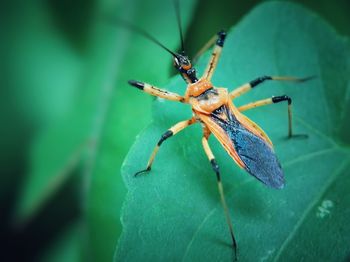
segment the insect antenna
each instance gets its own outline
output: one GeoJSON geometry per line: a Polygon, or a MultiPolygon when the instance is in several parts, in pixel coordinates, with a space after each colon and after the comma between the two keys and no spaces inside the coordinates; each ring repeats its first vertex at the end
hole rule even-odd
{"type": "Polygon", "coordinates": [[[181,42],[182,55],[183,54],[185,54],[184,44],[182,28],[181,23],[180,6],[179,0],[174,0],[173,2],[174,4],[176,15],[178,26],[181,42]]]}
{"type": "Polygon", "coordinates": [[[122,26],[132,31],[136,32],[144,37],[148,39],[162,48],[168,52],[173,56],[176,57],[177,55],[176,53],[172,51],[164,45],[158,40],[150,34],[139,27],[129,22],[119,18],[112,18],[114,19],[109,21],[113,23],[113,24],[117,24],[122,26]]]}

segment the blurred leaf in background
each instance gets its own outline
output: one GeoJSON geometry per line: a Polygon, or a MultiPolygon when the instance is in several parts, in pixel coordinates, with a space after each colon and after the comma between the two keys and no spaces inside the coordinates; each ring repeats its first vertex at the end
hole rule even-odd
{"type": "MultiPolygon", "coordinates": [[[[317,79],[301,84],[269,83],[236,100],[239,105],[276,95],[287,94],[293,98],[294,132],[309,134],[308,140],[284,139],[287,133],[286,105],[276,105],[246,112],[249,116],[265,129],[275,143],[276,153],[280,158],[286,174],[287,186],[282,190],[273,190],[266,187],[237,167],[217,141],[212,137],[212,148],[219,164],[231,209],[239,250],[240,260],[247,261],[267,260],[272,261],[291,261],[303,259],[307,261],[344,261],[349,255],[350,227],[347,222],[350,212],[350,178],[347,171],[350,164],[349,137],[347,116],[350,111],[349,95],[350,51],[349,40],[340,37],[322,19],[295,4],[272,2],[257,7],[242,20],[228,35],[219,65],[213,79],[214,84],[231,89],[262,75],[294,75],[299,76],[318,75],[317,79]]],[[[165,143],[156,158],[151,173],[134,179],[132,174],[143,168],[159,136],[170,126],[179,121],[188,119],[192,116],[189,106],[159,99],[154,104],[154,121],[139,137],[129,153],[123,166],[123,174],[128,190],[122,215],[123,231],[115,257],[116,261],[223,261],[232,259],[233,252],[230,246],[230,238],[217,191],[215,176],[202,149],[200,126],[190,127],[165,143]]],[[[167,89],[182,94],[185,84],[179,76],[168,85],[167,89]]],[[[204,59],[200,60],[198,71],[203,72],[210,54],[209,51],[204,59]]]]}
{"type": "MultiPolygon", "coordinates": [[[[1,119],[2,123],[1,128],[1,148],[4,162],[1,163],[2,175],[1,191],[1,207],[2,211],[1,222],[2,241],[4,250],[1,255],[13,259],[24,257],[32,258],[60,229],[66,220],[72,220],[77,213],[75,205],[76,201],[72,201],[69,206],[58,196],[59,201],[52,201],[52,205],[56,205],[56,209],[45,209],[45,213],[39,214],[25,225],[18,224],[14,227],[15,222],[11,218],[20,188],[25,184],[24,179],[32,165],[29,152],[33,150],[34,140],[50,126],[63,119],[70,111],[74,103],[74,95],[77,90],[76,85],[79,80],[82,67],[82,61],[52,22],[50,10],[46,4],[40,1],[21,3],[14,1],[8,3],[3,3],[2,15],[6,30],[3,36],[2,62],[5,62],[5,84],[2,80],[2,102],[1,119]],[[65,212],[61,212],[60,208],[64,208],[65,212]],[[18,249],[23,252],[13,252],[18,249]],[[60,205],[63,201],[64,205],[60,205]]],[[[52,153],[55,149],[53,144],[40,161],[48,163],[52,153]]],[[[65,197],[71,197],[70,190],[71,186],[67,186],[65,197]]]]}
{"type": "MultiPolygon", "coordinates": [[[[179,38],[172,1],[108,0],[70,1],[66,0],[16,1],[1,2],[0,14],[1,82],[0,96],[1,102],[0,118],[1,170],[0,191],[1,219],[0,227],[3,256],[12,260],[35,260],[43,254],[46,249],[44,260],[48,261],[66,253],[74,262],[78,257],[101,261],[110,261],[120,232],[119,211],[126,191],[120,177],[120,166],[135,137],[151,120],[151,98],[125,84],[128,79],[137,79],[162,87],[171,74],[171,57],[158,47],[139,36],[105,22],[105,15],[119,16],[140,26],[150,32],[171,49],[179,48],[179,38]]],[[[186,49],[192,56],[213,35],[222,28],[229,28],[260,1],[207,1],[181,1],[181,9],[186,41],[186,49]]],[[[335,26],[340,33],[349,34],[348,0],[340,0],[335,4],[324,0],[316,2],[309,0],[302,3],[321,14],[335,26]]]]}
{"type": "MultiPolygon", "coordinates": [[[[111,99],[110,107],[106,113],[106,120],[101,130],[100,145],[91,161],[95,161],[95,165],[91,167],[91,178],[89,182],[90,186],[87,207],[89,234],[87,238],[91,241],[87,247],[92,251],[90,256],[95,261],[106,261],[113,256],[113,248],[116,244],[116,233],[121,231],[119,219],[119,210],[124,197],[124,190],[121,190],[121,183],[120,166],[125,155],[136,135],[150,120],[151,97],[145,98],[142,93],[127,85],[127,80],[136,79],[160,85],[169,77],[171,60],[171,56],[148,40],[124,30],[118,34],[124,42],[117,42],[120,46],[117,50],[119,63],[116,69],[117,75],[117,84],[115,93],[105,99],[111,99]]],[[[117,9],[123,11],[122,16],[125,20],[132,21],[154,35],[169,48],[173,50],[179,46],[179,35],[177,31],[175,15],[171,3],[162,1],[137,1],[133,3],[126,2],[117,9]]],[[[189,23],[191,14],[194,7],[195,1],[188,1],[183,3],[183,20],[185,25],[189,23]]]]}
{"type": "MultiPolygon", "coordinates": [[[[44,206],[54,203],[52,199],[60,188],[64,189],[72,174],[83,175],[83,179],[75,179],[86,189],[80,198],[86,214],[86,232],[84,236],[86,256],[97,261],[106,261],[111,260],[120,230],[119,212],[125,191],[119,172],[122,160],[138,131],[150,121],[151,98],[145,98],[126,84],[129,78],[134,77],[160,85],[169,77],[171,57],[158,47],[141,37],[110,23],[110,16],[124,16],[125,19],[145,28],[154,34],[171,49],[176,49],[179,43],[179,35],[168,28],[177,29],[175,14],[171,3],[132,1],[127,2],[101,1],[85,8],[93,11],[86,26],[92,25],[85,38],[89,44],[83,46],[74,42],[83,39],[73,33],[71,28],[67,27],[67,21],[59,19],[61,12],[79,7],[65,2],[37,3],[23,7],[20,24],[28,24],[23,29],[24,33],[17,32],[14,37],[14,41],[18,46],[13,47],[14,59],[12,72],[24,72],[17,80],[16,85],[19,91],[24,88],[31,92],[29,97],[23,95],[24,102],[19,103],[20,106],[32,108],[39,113],[35,119],[26,108],[22,110],[31,120],[38,119],[30,122],[39,129],[33,140],[29,164],[29,174],[23,182],[16,212],[16,222],[22,226],[32,227],[31,221],[39,219],[44,206]],[[69,51],[67,55],[59,52],[59,42],[69,51]],[[35,60],[39,65],[26,68],[35,60]],[[69,73],[71,77],[62,74],[62,69],[69,73]],[[78,164],[83,155],[84,164],[78,164]],[[29,57],[27,62],[23,61],[23,57],[29,57]],[[54,110],[45,110],[52,105],[54,110]],[[66,60],[75,58],[74,63],[66,60]],[[69,68],[75,64],[76,70],[69,68]],[[171,15],[175,19],[166,19],[171,15]],[[149,64],[157,65],[149,68],[149,64]],[[64,61],[61,65],[57,60],[64,61]],[[33,23],[33,30],[29,27],[33,23]]],[[[183,19],[184,25],[188,24],[195,1],[184,4],[183,19]]],[[[65,199],[67,207],[80,199],[76,198],[71,200],[65,199]]],[[[79,15],[73,22],[81,22],[79,15]]]]}
{"type": "MultiPolygon", "coordinates": [[[[222,29],[226,29],[230,28],[234,25],[256,5],[265,1],[255,0],[228,0],[218,1],[202,0],[195,10],[194,17],[187,34],[186,41],[187,50],[191,55],[196,53],[201,46],[212,37],[215,33],[222,29]]],[[[346,35],[350,36],[350,17],[348,14],[348,10],[350,10],[350,2],[347,0],[339,0],[332,2],[325,0],[320,0],[316,1],[312,0],[295,0],[291,1],[283,0],[281,1],[299,3],[308,8],[315,11],[333,25],[338,32],[342,35],[346,35]]]]}

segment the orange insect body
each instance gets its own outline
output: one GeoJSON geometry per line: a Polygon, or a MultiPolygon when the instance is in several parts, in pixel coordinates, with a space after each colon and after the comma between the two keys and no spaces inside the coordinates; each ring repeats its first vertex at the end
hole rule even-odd
{"type": "Polygon", "coordinates": [[[211,57],[203,76],[198,80],[196,72],[184,51],[180,54],[172,52],[146,33],[142,33],[174,56],[174,65],[188,85],[184,96],[164,90],[142,82],[130,80],[130,84],[154,96],[189,104],[192,108],[193,115],[191,119],[182,121],[169,128],[160,138],[149,159],[146,169],[139,171],[135,175],[150,171],[152,164],[161,144],[167,139],[193,124],[197,122],[201,123],[203,127],[202,145],[207,156],[217,177],[218,187],[222,204],[224,209],[232,240],[232,245],[236,252],[237,246],[229,213],[225,198],[218,165],[208,143],[208,139],[211,133],[216,137],[227,152],[238,165],[267,186],[274,188],[282,188],[284,184],[284,175],[280,164],[273,150],[272,142],[260,127],[240,112],[253,108],[283,101],[288,102],[289,132],[289,137],[292,137],[291,114],[291,98],[285,95],[270,98],[257,101],[237,108],[231,101],[267,80],[297,81],[301,82],[311,78],[300,79],[292,77],[279,77],[263,76],[247,83],[230,92],[225,88],[215,88],[211,82],[211,78],[217,65],[226,36],[226,32],[220,31],[211,57]]]}
{"type": "MultiPolygon", "coordinates": [[[[206,79],[200,79],[195,83],[189,84],[185,94],[185,102],[189,103],[192,107],[192,110],[196,119],[204,124],[215,136],[223,146],[227,152],[241,168],[245,168],[245,165],[237,153],[233,144],[227,133],[214,122],[210,115],[215,110],[224,105],[231,110],[232,113],[243,126],[266,142],[272,147],[271,141],[262,129],[255,123],[240,113],[236,106],[232,102],[229,96],[228,90],[225,88],[219,88],[213,87],[212,83],[206,79]],[[213,90],[209,94],[207,90],[213,90]]],[[[221,113],[220,117],[225,120],[227,116],[221,113]]]]}

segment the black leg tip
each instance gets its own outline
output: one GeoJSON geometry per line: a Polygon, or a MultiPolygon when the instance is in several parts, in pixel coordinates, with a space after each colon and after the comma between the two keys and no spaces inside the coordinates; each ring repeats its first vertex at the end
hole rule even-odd
{"type": "Polygon", "coordinates": [[[133,86],[138,88],[139,89],[143,90],[144,86],[144,83],[140,82],[141,81],[129,80],[128,83],[133,86]]]}
{"type": "Polygon", "coordinates": [[[226,36],[226,31],[222,30],[219,32],[218,31],[218,36],[221,38],[225,38],[226,36]]]}
{"type": "Polygon", "coordinates": [[[217,45],[223,47],[226,36],[226,32],[223,30],[218,33],[218,38],[216,42],[217,45]]]}
{"type": "Polygon", "coordinates": [[[150,171],[151,169],[151,167],[147,167],[146,169],[139,171],[133,175],[135,176],[133,177],[136,177],[144,173],[146,173],[150,171]]]}
{"type": "Polygon", "coordinates": [[[251,87],[252,88],[253,88],[258,85],[262,83],[267,80],[272,80],[272,77],[270,76],[262,76],[260,77],[259,77],[249,82],[249,83],[251,87]]]}
{"type": "Polygon", "coordinates": [[[238,253],[237,246],[233,245],[234,255],[234,260],[232,261],[238,261],[238,253]]]}
{"type": "Polygon", "coordinates": [[[281,96],[272,97],[272,102],[274,103],[278,103],[284,101],[288,101],[288,105],[291,105],[292,104],[292,100],[289,96],[285,95],[281,96]]]}
{"type": "Polygon", "coordinates": [[[312,80],[318,77],[315,75],[312,76],[310,76],[302,78],[301,78],[297,81],[299,82],[303,83],[301,82],[306,82],[310,80],[312,80]]]}

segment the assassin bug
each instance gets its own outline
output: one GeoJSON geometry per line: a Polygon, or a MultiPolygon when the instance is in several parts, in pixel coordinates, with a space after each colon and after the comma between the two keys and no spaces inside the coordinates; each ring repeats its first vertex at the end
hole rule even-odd
{"type": "Polygon", "coordinates": [[[185,52],[184,48],[179,8],[176,4],[176,13],[180,34],[182,51],[178,54],[170,50],[149,34],[137,27],[125,22],[121,22],[133,30],[138,32],[164,49],[173,56],[175,67],[187,84],[187,88],[183,96],[176,93],[170,92],[140,81],[130,80],[129,84],[151,95],[173,101],[179,102],[190,105],[193,113],[191,118],[177,123],[162,134],[151,155],[145,169],[138,172],[134,176],[150,171],[157,152],[164,141],[178,133],[194,123],[201,123],[203,130],[202,145],[210,163],[216,175],[219,193],[232,241],[232,246],[237,260],[237,243],[235,238],[228,207],[225,198],[219,168],[208,142],[208,138],[212,134],[216,137],[227,152],[240,167],[269,187],[279,189],[283,188],[285,182],[282,168],[273,150],[272,142],[261,128],[241,112],[251,109],[275,103],[287,102],[288,107],[288,137],[292,137],[292,100],[288,95],[277,96],[253,102],[236,108],[233,100],[259,86],[264,82],[269,80],[303,82],[312,77],[304,78],[273,76],[265,76],[259,77],[229,92],[227,88],[217,88],[210,82],[216,68],[225,42],[226,32],[221,30],[217,35],[214,48],[207,66],[202,76],[198,78],[196,71],[185,52]]]}

